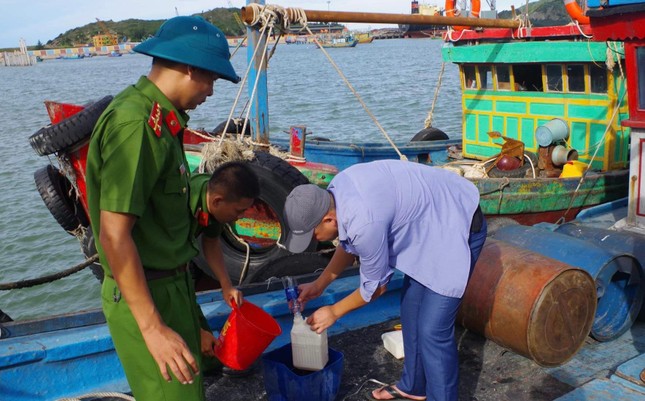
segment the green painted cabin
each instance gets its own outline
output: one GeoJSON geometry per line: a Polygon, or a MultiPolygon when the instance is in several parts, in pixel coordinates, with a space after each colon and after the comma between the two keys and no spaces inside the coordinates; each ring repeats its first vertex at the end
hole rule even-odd
{"type": "Polygon", "coordinates": [[[570,133],[565,145],[578,151],[580,161],[589,163],[598,145],[598,151],[591,168],[604,171],[627,168],[629,161],[629,129],[621,126],[620,121],[628,117],[628,112],[624,72],[622,43],[615,42],[569,41],[552,40],[548,41],[523,41],[488,43],[447,43],[442,50],[444,61],[459,64],[462,92],[462,140],[463,156],[483,160],[499,154],[501,139],[490,139],[488,132],[497,131],[504,136],[522,141],[526,150],[537,153],[538,147],[535,137],[535,130],[555,117],[566,120],[570,133]]]}

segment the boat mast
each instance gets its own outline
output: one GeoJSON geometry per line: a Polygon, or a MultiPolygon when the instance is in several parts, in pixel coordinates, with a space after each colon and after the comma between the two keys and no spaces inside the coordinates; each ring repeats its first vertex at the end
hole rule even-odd
{"type": "MultiPolygon", "coordinates": [[[[251,110],[249,118],[252,130],[255,136],[255,142],[268,145],[269,143],[269,118],[267,76],[266,63],[262,63],[264,55],[259,52],[253,57],[255,49],[259,46],[259,49],[264,49],[266,42],[266,36],[260,35],[260,31],[253,27],[247,26],[247,35],[249,44],[247,48],[247,61],[251,66],[248,79],[248,91],[251,102],[251,110]],[[256,84],[256,77],[257,79],[256,96],[252,96],[253,89],[256,84]]],[[[247,0],[246,5],[254,3],[261,5],[265,5],[265,0],[247,0]]]]}

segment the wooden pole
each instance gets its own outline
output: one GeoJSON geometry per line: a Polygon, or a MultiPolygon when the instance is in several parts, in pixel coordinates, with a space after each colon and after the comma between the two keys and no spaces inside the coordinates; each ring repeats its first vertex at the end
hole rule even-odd
{"type": "MultiPolygon", "coordinates": [[[[376,13],[304,10],[308,21],[315,22],[333,22],[356,23],[389,23],[396,24],[454,26],[455,25],[477,27],[518,28],[521,22],[515,20],[473,18],[467,17],[450,17],[434,15],[376,13]]],[[[252,10],[242,6],[241,12],[242,20],[249,25],[253,22],[253,14],[252,10]]],[[[285,8],[291,20],[296,18],[297,14],[293,8],[285,8]]]]}

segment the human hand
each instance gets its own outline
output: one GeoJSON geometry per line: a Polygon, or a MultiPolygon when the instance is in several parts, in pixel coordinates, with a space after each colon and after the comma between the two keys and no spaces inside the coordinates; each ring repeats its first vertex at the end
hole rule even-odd
{"type": "Polygon", "coordinates": [[[211,332],[207,330],[201,329],[200,328],[201,346],[201,353],[210,357],[215,357],[214,348],[219,344],[219,340],[215,338],[211,332]]]}
{"type": "Polygon", "coordinates": [[[304,305],[310,300],[319,297],[322,293],[323,289],[319,287],[316,281],[313,282],[299,285],[298,288],[299,293],[298,297],[298,301],[302,309],[304,309],[304,305]]]}
{"type": "Polygon", "coordinates": [[[311,329],[315,331],[320,334],[326,329],[331,326],[337,321],[339,317],[334,314],[332,306],[325,306],[320,308],[316,311],[307,319],[307,323],[310,325],[311,329]]]}
{"type": "Polygon", "coordinates": [[[199,375],[199,369],[196,361],[190,350],[184,340],[174,331],[165,325],[152,327],[142,331],[142,335],[149,351],[158,365],[162,375],[166,381],[170,382],[172,379],[168,369],[172,372],[179,381],[184,384],[193,384],[193,375],[199,375]]]}
{"type": "Polygon", "coordinates": [[[232,302],[232,300],[235,300],[235,303],[239,306],[241,306],[243,301],[243,296],[242,292],[237,289],[233,287],[221,290],[223,291],[223,298],[228,305],[232,308],[233,307],[232,302]]]}

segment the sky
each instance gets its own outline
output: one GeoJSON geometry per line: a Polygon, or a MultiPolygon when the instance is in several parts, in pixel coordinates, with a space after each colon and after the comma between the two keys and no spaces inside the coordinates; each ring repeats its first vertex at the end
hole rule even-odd
{"type": "MultiPolygon", "coordinates": [[[[36,45],[39,40],[44,43],[71,29],[95,22],[97,19],[119,21],[130,18],[151,20],[171,18],[176,15],[189,15],[220,7],[243,7],[247,1],[238,0],[91,0],[0,0],[0,48],[17,47],[20,39],[24,38],[28,45],[36,45]]],[[[283,0],[267,0],[266,4],[275,4],[285,7],[298,7],[310,10],[322,10],[408,14],[410,10],[410,0],[321,0],[305,1],[283,0]]],[[[499,11],[510,9],[510,4],[523,5],[526,0],[497,0],[497,7],[499,11]]],[[[369,29],[367,24],[348,24],[351,29],[369,29]]],[[[444,5],[442,0],[421,0],[420,3],[444,5]]],[[[490,9],[486,2],[482,0],[482,10],[490,9]]],[[[374,29],[380,26],[370,25],[374,29]]]]}

